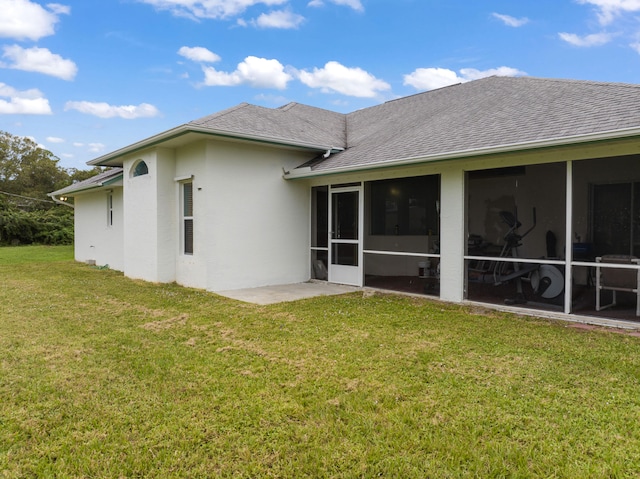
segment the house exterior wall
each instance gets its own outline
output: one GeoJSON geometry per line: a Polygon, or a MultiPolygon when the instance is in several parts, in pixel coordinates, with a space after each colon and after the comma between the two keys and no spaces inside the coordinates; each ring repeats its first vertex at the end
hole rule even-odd
{"type": "MultiPolygon", "coordinates": [[[[158,211],[158,187],[159,181],[158,160],[156,151],[149,151],[143,154],[123,160],[124,210],[124,272],[128,277],[156,282],[161,281],[159,258],[158,211]],[[145,161],[149,170],[148,174],[133,177],[133,170],[139,161],[145,161]]],[[[172,279],[164,278],[166,282],[172,279]]]]}
{"type": "Polygon", "coordinates": [[[208,198],[207,194],[212,189],[207,187],[206,171],[207,167],[207,144],[203,141],[177,149],[175,155],[175,167],[173,171],[171,185],[167,185],[167,189],[172,195],[171,205],[167,205],[168,212],[172,212],[173,222],[170,229],[166,234],[174,238],[173,250],[167,256],[174,259],[175,265],[175,281],[179,284],[186,286],[207,289],[207,261],[211,239],[208,231],[210,219],[209,213],[210,201],[215,201],[215,198],[208,198]],[[181,244],[181,230],[183,226],[180,222],[180,187],[182,181],[193,181],[194,250],[192,254],[184,254],[181,244]]]}
{"type": "Polygon", "coordinates": [[[207,290],[216,291],[307,281],[310,276],[310,255],[309,251],[310,235],[310,189],[302,182],[291,182],[283,179],[283,170],[292,169],[308,159],[309,154],[263,146],[210,141],[207,146],[207,162],[205,195],[209,206],[207,214],[207,290]]]}
{"type": "Polygon", "coordinates": [[[441,256],[440,285],[440,297],[445,300],[455,302],[461,302],[464,298],[464,255],[466,238],[465,231],[465,205],[464,196],[465,174],[463,170],[452,165],[442,171],[441,180],[441,241],[440,252],[441,256]]]}
{"type": "Polygon", "coordinates": [[[128,277],[156,282],[177,282],[181,285],[217,291],[249,287],[307,281],[310,275],[309,238],[309,189],[303,184],[283,180],[283,169],[292,169],[308,159],[309,154],[293,150],[224,141],[202,141],[175,148],[155,148],[123,159],[124,177],[123,213],[122,268],[128,277]],[[181,183],[191,181],[193,185],[194,254],[184,254],[181,241],[181,183]],[[139,161],[146,161],[149,173],[134,177],[132,173],[139,161]]]}
{"type": "Polygon", "coordinates": [[[92,261],[101,266],[107,265],[113,270],[124,271],[123,244],[124,221],[122,213],[123,207],[123,190],[121,186],[78,194],[75,196],[74,223],[75,230],[74,249],[75,260],[82,262],[92,261]],[[113,200],[113,225],[108,225],[108,194],[112,194],[113,200]]]}
{"type": "MultiPolygon", "coordinates": [[[[468,233],[478,233],[488,237],[490,233],[476,215],[488,208],[468,197],[467,172],[525,165],[538,165],[521,186],[530,193],[527,198],[512,198],[521,213],[520,220],[527,229],[532,206],[538,210],[538,226],[528,238],[535,247],[523,246],[522,255],[531,258],[544,257],[544,236],[547,230],[557,230],[559,252],[565,251],[567,210],[563,195],[568,160],[576,165],[585,160],[578,176],[593,177],[588,161],[594,158],[617,157],[611,171],[630,168],[636,157],[619,160],[621,156],[640,153],[638,141],[616,142],[533,151],[330,175],[310,179],[284,180],[283,173],[307,161],[310,153],[253,143],[202,139],[177,148],[154,148],[124,159],[123,188],[114,187],[114,225],[107,229],[105,188],[76,194],[76,260],[92,260],[123,271],[129,277],[160,282],[175,281],[182,285],[216,291],[300,282],[310,279],[310,249],[311,187],[427,175],[440,175],[440,298],[461,303],[465,298],[465,249],[468,233]],[[181,250],[180,183],[193,181],[194,254],[186,254],[181,250]],[[149,167],[149,174],[135,177],[130,173],[140,159],[149,167]]],[[[369,242],[365,249],[419,252],[427,252],[423,237],[370,237],[368,223],[365,218],[364,242],[369,242]]],[[[577,234],[584,235],[588,226],[588,190],[584,179],[574,193],[573,225],[577,234]]],[[[393,274],[406,275],[416,274],[416,257],[411,256],[400,261],[386,257],[373,259],[381,271],[389,272],[388,263],[398,270],[393,274]]],[[[479,197],[489,200],[512,193],[498,190],[505,186],[490,179],[478,182],[479,197]]],[[[605,174],[600,181],[612,179],[605,174]]]]}

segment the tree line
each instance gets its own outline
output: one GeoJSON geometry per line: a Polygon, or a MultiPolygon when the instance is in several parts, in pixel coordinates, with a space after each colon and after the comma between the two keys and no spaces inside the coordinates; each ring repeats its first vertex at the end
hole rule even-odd
{"type": "Polygon", "coordinates": [[[31,139],[0,131],[0,245],[39,244],[69,244],[73,242],[73,208],[53,202],[47,194],[100,173],[102,169],[81,170],[74,168],[64,168],[59,165],[60,160],[51,152],[40,147],[31,139]]]}

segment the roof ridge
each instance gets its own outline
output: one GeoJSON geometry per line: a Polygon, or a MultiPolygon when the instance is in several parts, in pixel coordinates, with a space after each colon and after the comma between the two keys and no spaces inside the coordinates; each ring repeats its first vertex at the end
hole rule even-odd
{"type": "Polygon", "coordinates": [[[292,108],[299,104],[296,102],[290,102],[277,108],[275,109],[278,110],[283,111],[287,111],[292,108]]]}
{"type": "Polygon", "coordinates": [[[605,86],[628,87],[635,89],[640,88],[640,84],[635,84],[631,83],[610,81],[590,80],[581,79],[559,78],[550,78],[530,76],[510,77],[503,76],[498,78],[501,78],[511,80],[531,80],[549,83],[554,82],[560,83],[577,84],[587,85],[588,84],[596,86],[605,86]]]}
{"type": "Polygon", "coordinates": [[[224,110],[210,114],[188,122],[187,125],[201,124],[214,118],[219,118],[245,107],[250,106],[254,106],[246,102],[243,102],[238,104],[224,110]]]}

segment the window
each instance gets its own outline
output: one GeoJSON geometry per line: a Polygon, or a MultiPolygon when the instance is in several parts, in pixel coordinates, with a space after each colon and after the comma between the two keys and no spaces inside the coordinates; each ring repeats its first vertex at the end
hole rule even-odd
{"type": "Polygon", "coordinates": [[[437,175],[413,177],[370,182],[371,202],[371,235],[417,235],[438,234],[439,226],[438,210],[439,192],[439,179],[437,175]]]}
{"type": "Polygon", "coordinates": [[[107,192],[107,226],[112,228],[113,224],[113,195],[110,191],[108,194],[107,192]]]}
{"type": "Polygon", "coordinates": [[[193,216],[193,182],[186,182],[181,184],[182,196],[181,194],[182,202],[182,237],[183,253],[189,255],[193,254],[193,237],[194,233],[193,216]]]}
{"type": "Polygon", "coordinates": [[[145,175],[147,175],[149,172],[146,162],[141,160],[137,163],[133,169],[133,171],[132,176],[135,177],[145,175]]]}

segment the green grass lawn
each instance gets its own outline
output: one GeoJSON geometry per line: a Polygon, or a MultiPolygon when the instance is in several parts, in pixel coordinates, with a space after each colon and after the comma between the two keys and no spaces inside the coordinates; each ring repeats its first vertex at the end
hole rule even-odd
{"type": "Polygon", "coordinates": [[[0,477],[116,478],[121,477],[314,477],[416,478],[491,477],[638,477],[640,473],[640,338],[611,331],[584,331],[558,323],[392,295],[354,294],[266,306],[247,305],[198,290],[128,280],[122,274],[72,262],[70,248],[0,248],[0,477]]]}

